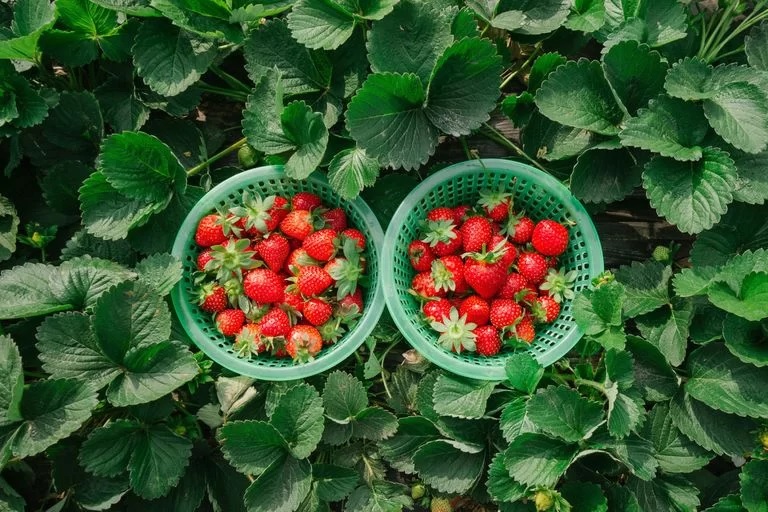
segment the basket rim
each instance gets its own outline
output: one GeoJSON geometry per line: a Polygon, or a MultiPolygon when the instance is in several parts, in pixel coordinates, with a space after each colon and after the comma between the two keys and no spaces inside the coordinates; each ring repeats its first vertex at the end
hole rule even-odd
{"type": "MultiPolygon", "coordinates": [[[[193,305],[184,298],[183,281],[179,281],[173,288],[171,295],[174,310],[185,332],[200,350],[223,367],[242,375],[268,381],[282,381],[306,378],[330,369],[342,362],[359,348],[375,327],[385,307],[381,279],[372,284],[375,288],[373,295],[356,326],[339,341],[340,345],[330,355],[317,358],[307,363],[284,367],[263,366],[236,357],[220,347],[192,320],[193,305]]],[[[327,187],[331,187],[324,175],[314,171],[306,180],[294,180],[286,175],[282,165],[268,165],[245,170],[215,186],[202,197],[189,212],[179,228],[171,251],[172,255],[181,260],[199,219],[205,214],[211,211],[213,203],[217,202],[237,188],[244,187],[256,180],[275,179],[288,179],[298,182],[312,182],[327,187]]],[[[365,225],[360,227],[367,232],[368,242],[373,245],[378,257],[381,253],[384,239],[384,234],[378,219],[365,201],[360,196],[351,200],[342,199],[364,219],[365,225]]]]}
{"type": "MultiPolygon", "coordinates": [[[[485,380],[506,380],[505,358],[499,360],[500,364],[484,366],[462,360],[427,340],[419,333],[401,305],[395,284],[394,266],[382,263],[394,261],[395,250],[394,242],[414,205],[421,200],[432,190],[455,177],[485,172],[491,170],[530,180],[543,187],[563,205],[571,219],[577,223],[588,242],[585,249],[588,257],[590,279],[594,278],[604,271],[604,262],[602,248],[595,226],[583,205],[562,183],[550,174],[518,161],[499,159],[477,159],[453,164],[429,176],[409,193],[397,209],[389,223],[385,236],[386,243],[381,254],[381,276],[386,304],[396,325],[409,343],[430,361],[444,369],[464,377],[485,380]]],[[[575,324],[564,338],[544,356],[538,356],[533,350],[527,350],[544,366],[549,366],[564,356],[584,334],[575,324]]]]}

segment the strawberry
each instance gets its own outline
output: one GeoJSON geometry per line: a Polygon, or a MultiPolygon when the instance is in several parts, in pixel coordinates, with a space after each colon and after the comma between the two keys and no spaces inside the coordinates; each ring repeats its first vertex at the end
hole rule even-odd
{"type": "Polygon", "coordinates": [[[199,222],[195,234],[195,242],[202,247],[209,247],[224,243],[228,238],[224,231],[221,221],[221,216],[217,214],[205,215],[199,222]]]}
{"type": "Polygon", "coordinates": [[[447,350],[459,353],[463,351],[475,351],[475,335],[473,331],[476,327],[474,323],[468,322],[465,316],[460,316],[457,308],[451,308],[449,315],[441,321],[435,321],[430,324],[433,329],[439,333],[438,343],[447,350]]]}
{"type": "Polygon", "coordinates": [[[560,311],[560,304],[551,297],[547,296],[540,296],[531,304],[533,317],[537,322],[548,324],[554,322],[559,315],[560,311]]]}
{"type": "Polygon", "coordinates": [[[284,292],[284,305],[288,307],[289,312],[300,315],[303,313],[304,301],[300,294],[289,291],[288,286],[284,292]]]}
{"type": "Polygon", "coordinates": [[[578,273],[575,269],[567,272],[563,269],[555,270],[550,268],[544,281],[538,288],[547,295],[552,297],[555,301],[559,303],[566,299],[571,300],[575,298],[575,294],[573,290],[578,273]]]}
{"type": "Polygon", "coordinates": [[[260,304],[278,303],[284,301],[284,281],[278,274],[271,270],[267,269],[254,269],[245,277],[243,285],[244,292],[247,297],[260,304]]]}
{"type": "Polygon", "coordinates": [[[285,344],[285,350],[295,361],[303,363],[310,361],[319,353],[322,348],[323,344],[322,336],[316,327],[308,325],[301,324],[293,327],[289,334],[285,344]]]}
{"type": "Polygon", "coordinates": [[[567,228],[554,220],[546,219],[537,223],[532,234],[531,241],[534,249],[544,256],[558,256],[566,250],[569,240],[569,236],[567,228]]]}
{"type": "Polygon", "coordinates": [[[450,256],[445,256],[433,262],[431,273],[436,288],[447,292],[451,291],[457,294],[464,294],[467,290],[467,285],[464,276],[464,265],[462,259],[458,256],[452,255],[450,256]]]}
{"type": "Polygon", "coordinates": [[[554,256],[547,256],[545,259],[547,263],[548,268],[553,269],[557,269],[558,265],[558,258],[554,256]]]}
{"type": "Polygon", "coordinates": [[[517,250],[513,244],[505,237],[499,234],[494,234],[491,238],[489,247],[493,248],[500,247],[504,249],[504,252],[499,261],[499,263],[503,268],[508,269],[514,262],[517,257],[517,250]]]}
{"type": "Polygon", "coordinates": [[[361,258],[356,244],[354,240],[350,238],[345,238],[343,248],[344,258],[336,258],[327,263],[324,268],[335,282],[336,288],[336,296],[339,300],[345,296],[355,292],[358,287],[358,281],[363,277],[366,261],[361,258]]]}
{"type": "Polygon", "coordinates": [[[328,210],[322,213],[322,218],[325,224],[325,226],[337,232],[341,232],[346,229],[348,225],[345,211],[341,208],[333,208],[335,209],[328,210]]]}
{"type": "Polygon", "coordinates": [[[317,326],[324,324],[330,319],[333,313],[333,308],[329,303],[322,299],[317,298],[313,298],[306,301],[303,308],[304,313],[303,314],[304,318],[312,325],[317,326]]]}
{"type": "Polygon", "coordinates": [[[344,237],[349,238],[355,241],[357,246],[361,251],[365,249],[366,241],[364,234],[360,231],[353,228],[349,228],[342,231],[341,234],[342,238],[344,237]]]}
{"type": "Polygon", "coordinates": [[[306,210],[310,211],[322,205],[322,201],[320,197],[315,194],[308,192],[299,192],[291,198],[291,210],[306,210]]]}
{"type": "Polygon", "coordinates": [[[286,263],[286,268],[290,271],[291,267],[298,268],[305,266],[318,266],[319,262],[310,257],[306,250],[302,247],[296,249],[291,252],[286,263]]]}
{"type": "Polygon", "coordinates": [[[301,294],[306,297],[311,297],[321,294],[333,284],[334,280],[323,268],[312,266],[305,266],[300,268],[295,278],[294,278],[298,289],[301,294]]]}
{"type": "Polygon", "coordinates": [[[244,271],[264,265],[255,258],[256,252],[251,250],[249,239],[238,239],[232,238],[219,245],[216,245],[211,248],[211,261],[205,266],[209,271],[216,272],[216,276],[217,280],[222,281],[226,280],[234,276],[238,278],[242,277],[244,271]]]}
{"type": "Polygon", "coordinates": [[[484,246],[489,246],[492,235],[491,224],[485,217],[477,216],[472,216],[465,221],[460,230],[461,234],[463,248],[464,252],[478,252],[482,250],[484,246]]]}
{"type": "Polygon", "coordinates": [[[247,357],[265,352],[267,347],[262,338],[261,334],[261,330],[258,324],[252,323],[245,323],[236,335],[233,347],[236,353],[241,357],[247,357]]]}
{"type": "Polygon", "coordinates": [[[287,239],[278,233],[272,233],[266,238],[257,243],[255,247],[257,253],[270,269],[275,272],[281,271],[290,253],[290,245],[287,239]]]}
{"type": "Polygon", "coordinates": [[[422,272],[429,271],[435,258],[434,254],[427,243],[420,240],[413,240],[408,247],[408,256],[412,266],[418,272],[422,272]]]}
{"type": "Polygon", "coordinates": [[[440,322],[449,317],[452,306],[450,302],[447,299],[441,298],[442,299],[426,301],[422,307],[422,312],[429,323],[430,322],[440,322]]]}
{"type": "Polygon", "coordinates": [[[206,267],[212,259],[212,250],[208,248],[202,251],[198,254],[196,262],[198,271],[203,272],[207,270],[206,267]]]}
{"type": "Polygon", "coordinates": [[[533,252],[524,252],[518,258],[517,265],[519,273],[526,278],[531,286],[536,287],[544,280],[549,270],[545,258],[540,254],[533,252]]]}
{"type": "Polygon", "coordinates": [[[242,205],[230,208],[230,212],[239,219],[238,223],[246,232],[250,236],[255,236],[266,233],[277,226],[277,220],[272,218],[271,209],[275,206],[276,196],[270,196],[263,198],[257,193],[247,190],[242,194],[242,205]]]}
{"type": "Polygon", "coordinates": [[[533,342],[536,334],[535,330],[535,326],[530,315],[524,315],[520,321],[511,329],[510,336],[515,339],[529,344],[533,342]]]}
{"type": "Polygon", "coordinates": [[[458,226],[462,224],[469,213],[471,211],[471,207],[467,205],[461,205],[453,208],[454,223],[458,226]]]}
{"type": "Polygon", "coordinates": [[[512,201],[511,194],[500,191],[494,191],[484,190],[480,192],[480,198],[478,203],[492,220],[499,222],[503,221],[508,217],[512,201]]]}
{"type": "Polygon", "coordinates": [[[477,325],[480,326],[486,325],[489,321],[490,309],[488,302],[479,296],[473,295],[460,302],[459,313],[462,316],[466,316],[468,321],[477,325]]]}
{"type": "Polygon", "coordinates": [[[490,320],[492,325],[497,328],[500,329],[514,325],[523,316],[523,309],[518,303],[511,299],[496,299],[491,303],[490,312],[490,320]]]}
{"type": "Polygon", "coordinates": [[[478,253],[470,253],[465,263],[465,269],[464,276],[467,283],[478,295],[487,300],[495,296],[504,284],[506,277],[506,269],[498,264],[499,259],[503,256],[504,252],[503,248],[495,248],[490,251],[485,250],[478,253]]]}
{"type": "Polygon", "coordinates": [[[517,299],[518,294],[525,289],[530,287],[526,278],[517,272],[513,272],[508,274],[504,285],[499,292],[498,297],[504,299],[517,299]]]}
{"type": "Polygon", "coordinates": [[[439,297],[445,297],[446,293],[444,290],[437,288],[430,272],[423,272],[416,274],[412,280],[411,287],[411,291],[418,297],[422,299],[427,299],[439,297]]]}
{"type": "Polygon", "coordinates": [[[510,216],[502,230],[504,234],[508,235],[513,243],[521,245],[529,242],[533,233],[534,225],[533,221],[529,218],[521,214],[510,216]]]}
{"type": "Polygon", "coordinates": [[[485,325],[476,328],[474,331],[475,337],[476,352],[480,355],[487,356],[493,356],[499,353],[501,346],[501,341],[498,330],[494,327],[490,325],[485,325]]]}
{"type": "Polygon", "coordinates": [[[427,220],[435,222],[440,221],[449,221],[453,222],[455,217],[453,209],[446,207],[438,207],[428,212],[427,216],[427,220]]]}
{"type": "Polygon", "coordinates": [[[207,283],[200,288],[198,299],[198,303],[204,311],[213,313],[223,311],[228,306],[228,299],[226,291],[224,287],[215,283],[207,283]]]}
{"type": "Polygon", "coordinates": [[[359,288],[353,293],[345,296],[341,298],[338,302],[339,309],[343,309],[350,310],[356,307],[357,309],[357,313],[362,313],[364,309],[364,304],[363,299],[362,292],[359,288]]]}
{"type": "Polygon", "coordinates": [[[432,497],[430,505],[430,512],[453,512],[451,502],[448,498],[444,497],[432,497]]]}
{"type": "Polygon", "coordinates": [[[323,262],[329,261],[336,253],[339,242],[336,233],[333,229],[326,228],[314,232],[308,235],[303,241],[302,246],[306,251],[309,256],[316,260],[323,262]]]}
{"type": "Polygon", "coordinates": [[[304,209],[290,211],[280,224],[280,228],[285,235],[294,239],[303,241],[308,235],[314,231],[312,215],[308,210],[302,210],[304,209]]]}
{"type": "Polygon", "coordinates": [[[245,315],[243,311],[239,309],[226,309],[216,314],[215,320],[217,328],[224,336],[235,336],[240,330],[245,322],[245,315]]]}
{"type": "Polygon", "coordinates": [[[289,212],[289,204],[288,200],[280,196],[275,196],[273,205],[268,212],[270,216],[269,220],[267,220],[267,230],[271,232],[276,229],[289,212]]]}
{"type": "Polygon", "coordinates": [[[428,243],[434,254],[439,257],[458,253],[462,247],[462,241],[461,232],[457,229],[452,221],[446,220],[428,221],[426,232],[422,241],[428,243]]]}
{"type": "Polygon", "coordinates": [[[259,324],[262,335],[270,338],[279,337],[284,337],[288,335],[291,329],[291,322],[288,314],[282,309],[278,307],[273,307],[260,319],[259,324]]]}

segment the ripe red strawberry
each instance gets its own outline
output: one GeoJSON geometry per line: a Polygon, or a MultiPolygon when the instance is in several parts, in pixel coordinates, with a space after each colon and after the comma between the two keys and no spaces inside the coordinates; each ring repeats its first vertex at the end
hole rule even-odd
{"type": "Polygon", "coordinates": [[[490,325],[479,326],[474,330],[476,351],[479,355],[488,356],[493,356],[499,353],[501,346],[501,341],[498,330],[494,327],[490,325]]]}
{"type": "Polygon", "coordinates": [[[279,307],[273,307],[260,319],[259,324],[262,335],[268,337],[284,337],[288,335],[291,329],[291,323],[289,315],[284,310],[279,307]]]}
{"type": "Polygon", "coordinates": [[[462,224],[469,213],[471,211],[471,207],[467,205],[461,205],[453,208],[454,223],[458,226],[462,224]]]}
{"type": "Polygon", "coordinates": [[[504,227],[502,231],[509,236],[512,242],[520,245],[528,243],[530,241],[534,228],[534,224],[531,219],[522,215],[516,216],[511,216],[504,227]]]}
{"type": "Polygon", "coordinates": [[[217,214],[205,215],[199,222],[195,234],[195,242],[202,247],[209,247],[221,244],[227,240],[228,238],[221,223],[221,216],[217,214]]]}
{"type": "Polygon", "coordinates": [[[529,315],[525,315],[510,331],[510,337],[529,344],[533,342],[536,335],[535,326],[532,319],[529,315]]]}
{"type": "Polygon", "coordinates": [[[342,239],[344,237],[349,238],[355,241],[357,246],[360,250],[364,250],[366,243],[366,239],[363,233],[356,229],[352,228],[348,228],[341,232],[342,239]]]}
{"type": "Polygon", "coordinates": [[[304,301],[300,294],[289,291],[287,287],[284,293],[284,304],[290,309],[288,310],[295,313],[302,314],[303,313],[304,301]]]}
{"type": "Polygon", "coordinates": [[[461,302],[459,309],[460,316],[466,316],[468,322],[474,323],[478,326],[482,326],[488,324],[490,312],[490,307],[487,301],[480,297],[475,295],[472,295],[461,302]]]}
{"type": "Polygon", "coordinates": [[[279,233],[272,233],[266,238],[257,243],[255,247],[256,252],[272,271],[277,272],[281,271],[290,253],[290,245],[287,239],[279,233]]]}
{"type": "Polygon", "coordinates": [[[518,303],[511,299],[496,299],[491,303],[490,312],[490,321],[493,326],[500,329],[514,325],[523,316],[523,309],[518,303]]]}
{"type": "Polygon", "coordinates": [[[444,290],[436,288],[435,283],[430,272],[423,272],[416,274],[412,280],[411,289],[417,296],[423,299],[426,299],[438,297],[443,297],[447,294],[444,290]]]}
{"type": "Polygon", "coordinates": [[[442,299],[426,301],[422,307],[422,312],[428,322],[441,322],[450,315],[450,312],[453,306],[451,304],[447,299],[441,298],[442,299]]]}
{"type": "Polygon", "coordinates": [[[503,254],[502,248],[499,249],[485,250],[479,253],[471,253],[465,263],[465,271],[464,276],[467,283],[470,287],[476,291],[478,295],[487,300],[495,296],[504,283],[506,278],[506,269],[497,263],[503,254]]]}
{"type": "Polygon", "coordinates": [[[286,269],[290,271],[290,267],[299,268],[305,266],[317,266],[320,264],[316,260],[309,256],[307,252],[304,248],[300,247],[291,252],[286,263],[286,269]]]}
{"type": "Polygon", "coordinates": [[[499,292],[498,297],[505,299],[517,299],[517,295],[524,289],[529,288],[529,284],[526,278],[517,272],[513,272],[508,274],[504,285],[499,292]]]}
{"type": "Polygon", "coordinates": [[[462,247],[462,239],[461,232],[455,226],[452,221],[444,220],[439,221],[431,221],[427,223],[427,227],[425,235],[422,240],[428,244],[435,255],[439,257],[458,253],[462,247]]]}
{"type": "Polygon", "coordinates": [[[464,252],[479,252],[485,246],[490,248],[489,244],[492,236],[491,223],[485,217],[477,216],[472,216],[467,219],[461,227],[460,231],[462,240],[463,248],[464,252]]]}
{"type": "Polygon", "coordinates": [[[345,211],[341,208],[335,208],[330,210],[325,211],[322,215],[326,227],[335,230],[336,232],[340,232],[346,229],[348,225],[345,211]]]}
{"type": "Polygon", "coordinates": [[[544,259],[546,259],[548,268],[553,269],[557,269],[558,267],[558,258],[554,256],[549,256],[544,259]]]}
{"type": "Polygon", "coordinates": [[[225,288],[215,283],[207,283],[200,288],[198,299],[198,303],[203,310],[211,313],[223,311],[228,306],[227,294],[225,288]]]}
{"type": "Polygon", "coordinates": [[[462,260],[459,256],[453,255],[445,256],[433,262],[431,274],[436,287],[446,292],[452,291],[456,294],[462,294],[466,292],[468,288],[464,275],[464,265],[462,260]]]}
{"type": "Polygon", "coordinates": [[[285,284],[283,278],[273,271],[268,269],[259,268],[251,271],[244,279],[243,288],[245,295],[249,298],[260,304],[278,303],[284,301],[284,288],[285,284]]]}
{"type": "Polygon", "coordinates": [[[541,296],[531,303],[532,311],[534,318],[537,322],[550,324],[555,321],[559,315],[560,311],[560,304],[553,298],[549,296],[541,296]]]}
{"type": "Polygon", "coordinates": [[[233,347],[236,353],[242,357],[250,356],[252,354],[259,354],[265,352],[267,347],[262,338],[261,330],[258,324],[254,323],[245,323],[236,335],[235,341],[233,347]]]}
{"type": "Polygon", "coordinates": [[[354,293],[345,296],[337,302],[340,309],[350,310],[354,307],[358,308],[357,309],[357,313],[362,313],[364,309],[364,304],[363,300],[362,291],[358,287],[354,293]]]}
{"type": "Polygon", "coordinates": [[[299,192],[291,198],[291,210],[312,210],[322,205],[322,201],[321,198],[314,194],[309,192],[299,192]]]}
{"type": "Polygon", "coordinates": [[[273,206],[268,210],[269,218],[266,222],[268,232],[274,231],[280,224],[289,212],[289,203],[286,198],[279,196],[275,196],[273,206]]]}
{"type": "Polygon", "coordinates": [[[322,348],[323,344],[322,336],[315,326],[301,324],[293,327],[285,343],[285,351],[296,361],[301,363],[310,361],[319,353],[322,348]]]}
{"type": "Polygon", "coordinates": [[[295,280],[298,289],[301,294],[306,297],[311,297],[321,294],[333,284],[334,280],[327,271],[320,267],[310,266],[305,266],[300,268],[295,280]]]}
{"type": "Polygon", "coordinates": [[[206,271],[206,266],[213,258],[211,249],[205,249],[198,254],[196,262],[197,264],[197,269],[202,272],[206,271]]]}
{"type": "Polygon", "coordinates": [[[517,264],[519,273],[526,278],[531,286],[537,288],[545,278],[549,269],[545,258],[540,254],[533,252],[524,252],[518,257],[517,264]]]}
{"type": "Polygon", "coordinates": [[[308,235],[303,241],[302,247],[306,250],[307,254],[314,259],[323,262],[327,262],[336,254],[339,241],[337,237],[337,233],[332,229],[326,228],[314,232],[308,235]]]}
{"type": "Polygon", "coordinates": [[[511,194],[500,191],[491,191],[485,190],[480,193],[479,204],[490,218],[495,221],[500,222],[507,219],[512,201],[511,194]]]}
{"type": "Polygon", "coordinates": [[[434,254],[427,243],[420,240],[413,240],[408,247],[408,254],[412,267],[418,272],[422,272],[429,271],[435,258],[434,254]]]}
{"type": "Polygon", "coordinates": [[[215,320],[218,330],[225,336],[235,336],[240,330],[245,322],[245,315],[243,311],[239,309],[226,309],[216,314],[215,320]]]}
{"type": "Polygon", "coordinates": [[[533,231],[531,239],[532,244],[535,250],[546,256],[558,256],[564,252],[568,246],[569,236],[567,228],[554,220],[546,219],[537,223],[533,231]]]}
{"type": "Polygon", "coordinates": [[[303,314],[304,318],[312,325],[317,326],[324,324],[330,319],[333,312],[333,308],[329,303],[322,299],[317,298],[313,298],[306,301],[304,305],[303,314]]]}
{"type": "Polygon", "coordinates": [[[455,217],[453,209],[446,207],[438,207],[428,212],[427,216],[427,220],[432,221],[449,221],[453,222],[455,217]]]}
{"type": "Polygon", "coordinates": [[[495,248],[499,247],[503,248],[504,252],[500,258],[499,264],[507,270],[514,262],[517,257],[517,250],[513,244],[505,237],[499,234],[494,234],[491,239],[489,246],[491,248],[495,248]]]}
{"type": "Polygon", "coordinates": [[[308,235],[314,231],[312,215],[308,210],[302,210],[304,209],[290,211],[280,224],[280,228],[284,234],[297,240],[304,240],[308,235]]]}

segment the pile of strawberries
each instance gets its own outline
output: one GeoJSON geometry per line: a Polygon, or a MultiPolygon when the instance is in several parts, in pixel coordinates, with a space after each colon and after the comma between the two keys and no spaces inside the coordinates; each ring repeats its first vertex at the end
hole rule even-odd
{"type": "Polygon", "coordinates": [[[199,247],[195,282],[199,289],[198,305],[204,311],[213,315],[218,330],[225,336],[234,338],[234,352],[241,357],[263,356],[290,357],[299,363],[311,360],[327,345],[334,343],[354,325],[365,307],[360,285],[364,284],[366,239],[362,232],[349,226],[343,208],[326,208],[317,194],[300,192],[289,198],[278,196],[263,197],[247,190],[236,206],[200,218],[194,240],[199,247]]]}
{"type": "Polygon", "coordinates": [[[564,253],[569,243],[568,227],[551,219],[543,219],[535,222],[523,213],[514,213],[511,194],[500,191],[483,191],[477,204],[435,208],[429,211],[423,224],[422,237],[411,242],[408,248],[408,255],[416,274],[413,278],[410,292],[422,301],[422,312],[425,320],[439,335],[438,343],[447,350],[456,352],[469,351],[485,356],[497,355],[504,346],[514,347],[529,344],[535,339],[537,324],[550,324],[558,318],[563,299],[572,299],[576,271],[558,270],[558,257],[564,253]]]}

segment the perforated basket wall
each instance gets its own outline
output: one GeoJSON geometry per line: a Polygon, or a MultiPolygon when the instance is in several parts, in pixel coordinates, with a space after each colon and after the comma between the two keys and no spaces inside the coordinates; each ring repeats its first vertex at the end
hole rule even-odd
{"type": "MultiPolygon", "coordinates": [[[[471,378],[491,380],[504,380],[504,364],[511,352],[507,350],[494,357],[477,356],[472,353],[457,354],[445,350],[437,344],[438,335],[420,317],[419,303],[408,291],[414,273],[407,256],[407,248],[411,240],[420,236],[419,225],[430,209],[443,205],[475,204],[482,189],[504,189],[513,194],[515,211],[524,210],[534,221],[544,218],[550,218],[560,221],[572,221],[577,224],[570,229],[570,243],[559,263],[568,270],[576,270],[578,274],[575,289],[580,290],[588,286],[592,278],[603,271],[602,249],[595,228],[583,206],[571,194],[569,190],[553,177],[528,165],[500,159],[484,159],[460,163],[444,169],[426,179],[408,195],[395,213],[386,232],[382,261],[382,283],[387,306],[395,322],[411,345],[434,363],[454,373],[471,378]]],[[[543,365],[551,365],[575,345],[582,335],[573,318],[571,302],[567,300],[557,321],[546,328],[539,328],[535,340],[528,350],[543,365]]]]}
{"type": "Polygon", "coordinates": [[[240,374],[271,381],[299,379],[319,373],[339,364],[356,350],[370,333],[380,318],[384,305],[379,276],[379,255],[383,239],[383,232],[374,214],[362,199],[347,201],[337,196],[323,176],[315,174],[300,182],[286,177],[281,166],[266,166],[243,172],[223,182],[208,192],[189,213],[177,234],[172,253],[182,261],[184,271],[183,278],[172,291],[172,301],[183,326],[190,338],[212,359],[221,365],[240,374]],[[363,314],[356,326],[334,345],[324,348],[310,363],[294,364],[290,358],[254,357],[247,359],[237,357],[231,349],[232,342],[217,331],[211,316],[197,308],[195,291],[192,281],[192,274],[196,269],[196,259],[199,249],[194,242],[194,234],[199,219],[219,206],[228,207],[241,197],[244,190],[256,191],[263,196],[276,194],[288,197],[300,191],[310,191],[320,196],[326,206],[344,208],[351,227],[355,227],[364,233],[368,241],[365,253],[369,286],[363,289],[365,306],[363,314]]]}

